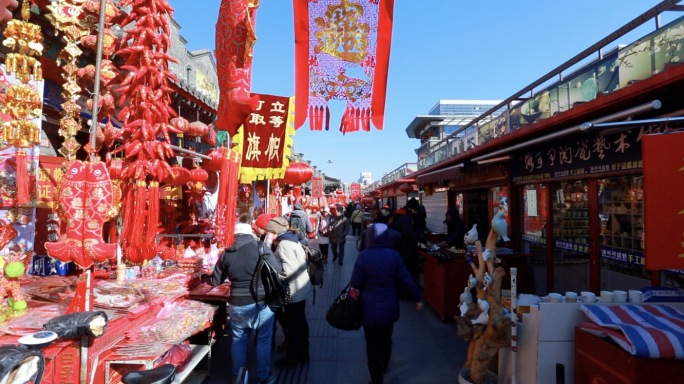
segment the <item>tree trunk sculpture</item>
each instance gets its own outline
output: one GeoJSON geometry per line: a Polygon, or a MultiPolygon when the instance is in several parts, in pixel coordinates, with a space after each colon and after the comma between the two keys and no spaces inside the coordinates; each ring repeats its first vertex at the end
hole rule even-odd
{"type": "Polygon", "coordinates": [[[496,377],[488,368],[500,348],[510,346],[511,330],[512,323],[509,317],[504,315],[503,311],[501,291],[501,282],[506,273],[502,267],[494,268],[496,243],[498,235],[492,230],[489,234],[486,241],[486,247],[484,251],[479,240],[475,242],[477,253],[477,265],[473,260],[469,260],[477,281],[477,298],[468,305],[468,311],[462,316],[455,316],[457,327],[457,334],[470,342],[468,349],[466,362],[464,366],[470,373],[470,380],[474,383],[482,383],[496,377]],[[489,305],[489,316],[486,324],[474,324],[473,320],[478,318],[483,311],[478,304],[478,299],[485,300],[489,305]],[[485,271],[491,276],[491,283],[487,284],[485,271]],[[485,261],[483,254],[487,249],[490,255],[485,261]]]}

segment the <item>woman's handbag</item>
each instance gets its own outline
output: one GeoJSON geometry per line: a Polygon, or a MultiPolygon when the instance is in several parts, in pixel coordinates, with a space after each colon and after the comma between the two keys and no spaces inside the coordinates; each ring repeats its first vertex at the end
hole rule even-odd
{"type": "Polygon", "coordinates": [[[360,291],[348,284],[347,286],[333,302],[327,312],[326,317],[327,322],[333,327],[342,330],[358,330],[361,326],[361,304],[359,300],[360,291]]]}

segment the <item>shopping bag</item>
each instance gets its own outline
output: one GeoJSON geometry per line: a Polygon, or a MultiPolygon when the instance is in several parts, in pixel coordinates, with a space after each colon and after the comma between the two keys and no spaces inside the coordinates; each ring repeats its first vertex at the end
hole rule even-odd
{"type": "Polygon", "coordinates": [[[334,328],[342,330],[358,330],[361,326],[361,304],[359,300],[360,292],[348,284],[347,286],[333,302],[326,314],[326,321],[334,328]]]}

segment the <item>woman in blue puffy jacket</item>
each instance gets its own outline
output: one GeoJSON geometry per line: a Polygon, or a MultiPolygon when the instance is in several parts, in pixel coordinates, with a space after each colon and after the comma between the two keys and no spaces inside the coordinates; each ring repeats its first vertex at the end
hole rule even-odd
{"type": "Polygon", "coordinates": [[[400,313],[399,300],[399,290],[406,292],[408,296],[416,301],[416,309],[421,310],[423,305],[421,292],[411,277],[399,253],[391,248],[392,230],[388,228],[386,224],[376,223],[366,231],[365,248],[359,254],[351,278],[351,286],[360,290],[360,294],[362,309],[362,322],[366,343],[368,365],[372,384],[381,384],[391,356],[393,325],[399,318],[400,313]]]}

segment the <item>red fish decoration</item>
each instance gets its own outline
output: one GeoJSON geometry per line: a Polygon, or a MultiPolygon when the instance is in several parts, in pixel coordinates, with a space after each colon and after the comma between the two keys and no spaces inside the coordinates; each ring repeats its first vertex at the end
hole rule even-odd
{"type": "Polygon", "coordinates": [[[67,222],[66,236],[58,242],[49,242],[45,244],[48,254],[64,262],[73,261],[82,268],[87,269],[95,262],[101,262],[116,257],[116,244],[106,244],[102,238],[102,232],[103,224],[117,214],[120,197],[120,192],[112,183],[104,162],[89,163],[76,160],[70,164],[59,188],[58,197],[58,212],[63,220],[67,222]]]}

